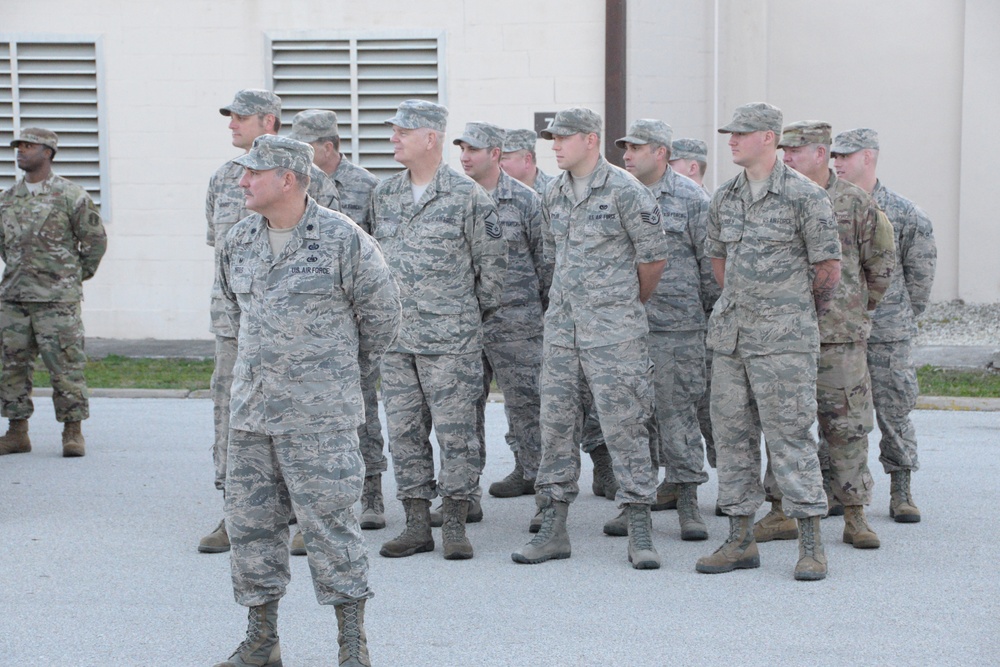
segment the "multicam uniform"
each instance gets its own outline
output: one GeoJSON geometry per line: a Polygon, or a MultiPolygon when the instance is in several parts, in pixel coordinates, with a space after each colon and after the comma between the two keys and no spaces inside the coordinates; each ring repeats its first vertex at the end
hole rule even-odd
{"type": "Polygon", "coordinates": [[[371,364],[394,341],[401,315],[397,289],[377,245],[343,215],[324,209],[309,197],[305,213],[277,258],[272,255],[265,218],[257,213],[238,223],[220,245],[218,283],[226,321],[238,335],[238,352],[234,375],[226,489],[226,518],[232,549],[233,584],[237,602],[250,607],[280,599],[289,580],[288,517],[294,512],[304,536],[317,599],[322,604],[335,604],[372,596],[367,583],[367,556],[353,506],[360,496],[365,468],[358,446],[357,427],[365,421],[360,378],[367,370],[359,361],[359,350],[371,364]]]}
{"type": "Polygon", "coordinates": [[[107,247],[107,237],[97,208],[83,188],[55,174],[50,174],[35,195],[30,192],[23,178],[0,195],[0,256],[5,264],[0,290],[0,328],[3,369],[0,375],[0,402],[3,416],[13,420],[30,418],[34,408],[31,397],[34,363],[40,352],[51,377],[55,412],[58,422],[78,422],[90,417],[85,376],[84,330],[81,317],[82,283],[94,275],[107,247]]]}
{"type": "Polygon", "coordinates": [[[540,383],[541,401],[542,459],[536,484],[538,494],[558,502],[571,502],[577,497],[580,468],[579,448],[584,408],[591,392],[620,486],[617,497],[619,503],[651,504],[655,498],[656,472],[650,460],[648,422],[652,413],[653,392],[651,366],[646,339],[649,330],[645,310],[640,302],[637,265],[659,261],[667,256],[667,245],[662,228],[660,210],[649,190],[632,176],[601,158],[592,174],[588,189],[578,202],[568,172],[561,173],[543,197],[545,253],[555,267],[545,319],[543,362],[540,383]]]}
{"type": "Polygon", "coordinates": [[[482,321],[499,307],[507,260],[507,250],[495,205],[483,189],[442,162],[418,202],[414,203],[408,169],[380,183],[373,192],[373,235],[379,242],[400,289],[404,316],[397,342],[383,358],[381,372],[390,446],[399,499],[432,499],[438,495],[467,501],[478,487],[480,456],[476,431],[475,403],[482,393],[482,321]],[[431,416],[441,452],[441,469],[437,484],[427,414],[431,416]]]}
{"type": "Polygon", "coordinates": [[[725,260],[724,288],[710,318],[706,344],[714,351],[711,413],[717,450],[720,507],[729,516],[752,516],[763,502],[759,445],[751,445],[754,426],[751,400],[755,401],[779,488],[784,494],[785,513],[794,519],[825,515],[827,510],[817,452],[817,444],[809,430],[817,412],[815,395],[819,333],[809,270],[812,264],[842,256],[831,201],[821,188],[778,161],[758,196],[754,199],[745,171],[719,187],[710,205],[706,253],[711,257],[725,260]]]}

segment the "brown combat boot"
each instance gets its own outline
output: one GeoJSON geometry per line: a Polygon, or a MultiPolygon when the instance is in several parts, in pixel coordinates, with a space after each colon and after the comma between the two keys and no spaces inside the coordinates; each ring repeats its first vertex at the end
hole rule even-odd
{"type": "Polygon", "coordinates": [[[360,517],[360,527],[364,530],[375,530],[385,528],[386,522],[384,515],[384,503],[381,488],[381,472],[365,477],[361,500],[362,510],[360,517]]]}
{"type": "Polygon", "coordinates": [[[371,667],[364,624],[364,614],[366,600],[362,599],[341,604],[335,606],[336,615],[338,626],[338,643],[339,647],[338,666],[343,667],[371,667]]]}
{"type": "Polygon", "coordinates": [[[890,517],[900,523],[915,523],[920,522],[921,518],[920,512],[913,502],[910,489],[910,482],[911,470],[898,470],[890,473],[891,479],[890,517]]]}
{"type": "Polygon", "coordinates": [[[279,640],[276,627],[278,600],[266,604],[249,608],[247,636],[226,662],[217,663],[214,667],[281,667],[282,663],[279,640]]]}
{"type": "Polygon", "coordinates": [[[383,544],[380,550],[380,556],[393,558],[410,556],[419,553],[434,551],[434,543],[431,532],[430,517],[430,501],[425,499],[403,499],[403,503],[406,516],[406,528],[399,536],[383,544]]]}
{"type": "Polygon", "coordinates": [[[442,532],[442,538],[444,554],[444,558],[448,560],[458,560],[471,559],[473,555],[473,548],[466,535],[465,529],[466,519],[470,504],[470,500],[461,500],[453,498],[445,497],[442,504],[443,521],[442,532]]]}
{"type": "Polygon", "coordinates": [[[880,541],[877,535],[871,528],[867,522],[863,506],[859,505],[846,505],[845,510],[845,525],[843,535],[843,541],[848,544],[852,544],[856,549],[876,549],[880,547],[880,541]]]}
{"type": "Polygon", "coordinates": [[[799,559],[794,571],[794,579],[802,581],[824,580],[827,574],[827,562],[824,549],[821,541],[820,528],[820,516],[797,519],[799,531],[799,559]]]}
{"type": "Polygon", "coordinates": [[[787,517],[783,512],[781,500],[772,500],[772,510],[759,521],[755,523],[753,529],[754,537],[757,542],[768,542],[774,540],[790,540],[797,539],[799,535],[798,528],[795,520],[787,517]]]}
{"type": "Polygon", "coordinates": [[[204,553],[222,553],[230,551],[231,546],[224,519],[219,522],[215,530],[201,539],[198,546],[198,551],[204,553]]]}
{"type": "MultiPolygon", "coordinates": [[[[469,508],[466,515],[465,523],[478,523],[482,521],[484,517],[481,502],[478,498],[470,496],[469,503],[469,508]]],[[[431,527],[436,528],[442,527],[444,523],[444,505],[443,500],[441,504],[430,512],[431,527]]]]}
{"type": "Polygon", "coordinates": [[[696,571],[709,574],[730,572],[736,569],[747,569],[758,568],[760,564],[759,553],[751,525],[752,520],[752,516],[730,516],[730,533],[727,539],[712,555],[700,558],[696,564],[696,571]]]}
{"type": "Polygon", "coordinates": [[[27,453],[31,451],[31,445],[28,434],[28,419],[10,419],[8,429],[5,435],[0,437],[0,455],[19,453],[27,453]]]}
{"type": "Polygon", "coordinates": [[[63,457],[81,457],[85,455],[85,441],[81,429],[81,423],[78,421],[67,421],[64,425],[64,429],[62,435],[63,453],[63,457]]]}

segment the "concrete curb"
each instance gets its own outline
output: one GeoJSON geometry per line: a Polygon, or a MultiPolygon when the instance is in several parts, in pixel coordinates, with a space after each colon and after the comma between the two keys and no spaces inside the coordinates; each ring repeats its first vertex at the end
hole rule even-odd
{"type": "Polygon", "coordinates": [[[992,398],[954,397],[920,396],[917,401],[916,409],[933,410],[970,411],[1000,411],[1000,399],[992,398]]]}

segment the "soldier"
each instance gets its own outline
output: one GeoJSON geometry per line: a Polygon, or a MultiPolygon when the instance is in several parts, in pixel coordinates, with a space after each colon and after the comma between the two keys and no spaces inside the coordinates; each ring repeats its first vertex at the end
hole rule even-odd
{"type": "MultiPolygon", "coordinates": [[[[211,385],[214,408],[215,436],[213,446],[216,488],[223,491],[225,483],[229,419],[230,390],[233,380],[232,371],[236,356],[236,333],[225,316],[221,292],[217,283],[212,286],[210,314],[211,318],[210,331],[216,336],[215,361],[211,385]]],[[[237,92],[231,105],[219,109],[221,115],[228,117],[233,146],[248,152],[257,136],[276,133],[280,127],[281,99],[272,92],[258,89],[247,89],[237,92]]],[[[248,214],[239,181],[242,175],[242,167],[227,161],[211,176],[206,197],[207,244],[215,248],[216,276],[222,241],[230,228],[248,214]]],[[[335,184],[316,167],[311,167],[309,193],[322,206],[339,211],[339,197],[335,184]]],[[[215,529],[199,541],[198,551],[205,553],[229,552],[230,545],[224,521],[220,521],[215,529]]]]}
{"type": "Polygon", "coordinates": [[[827,563],[820,536],[820,519],[827,511],[816,442],[809,429],[816,417],[816,380],[819,339],[817,316],[826,313],[839,280],[841,251],[832,205],[824,190],[777,160],[777,145],[782,126],[781,110],[763,102],[737,107],[732,122],[718,130],[728,134],[734,162],[745,170],[716,190],[710,206],[706,250],[723,291],[710,317],[707,344],[714,352],[711,414],[717,450],[719,504],[730,520],[730,536],[714,554],[697,560],[696,571],[710,574],[759,567],[759,554],[752,530],[753,516],[763,501],[759,445],[750,445],[753,426],[751,398],[755,401],[787,515],[799,521],[799,559],[794,571],[796,580],[814,580],[826,577],[827,563]]]}
{"type": "MultiPolygon", "coordinates": [[[[873,482],[868,467],[868,434],[873,427],[871,388],[866,359],[866,341],[871,328],[870,312],[880,302],[888,286],[895,261],[894,243],[891,225],[879,212],[873,200],[859,188],[836,176],[830,168],[831,125],[821,121],[801,121],[785,127],[778,147],[784,150],[783,162],[825,189],[832,200],[841,242],[841,279],[828,309],[819,320],[821,342],[817,378],[817,394],[821,465],[829,503],[834,499],[844,505],[845,523],[843,541],[861,549],[879,548],[880,541],[865,519],[864,505],[870,504],[873,482]]],[[[774,488],[770,465],[764,486],[773,509],[753,527],[757,542],[797,538],[796,524],[782,512],[780,490],[774,488]]]]}
{"type": "Polygon", "coordinates": [[[0,405],[9,422],[7,433],[0,438],[0,455],[31,452],[27,423],[35,408],[31,399],[35,361],[40,353],[51,378],[56,419],[64,424],[62,443],[64,457],[80,457],[85,455],[85,442],[80,423],[90,415],[85,375],[84,329],[81,317],[82,282],[94,276],[108,244],[100,214],[85,189],[52,172],[52,164],[58,149],[58,134],[43,128],[26,128],[9,144],[16,149],[16,163],[25,175],[0,195],[0,258],[5,264],[0,290],[0,321],[2,369],[0,376],[0,405]]]}
{"type": "Polygon", "coordinates": [[[921,515],[912,498],[910,483],[911,472],[919,469],[915,430],[909,414],[914,409],[918,392],[917,378],[912,359],[912,338],[917,332],[916,318],[924,311],[929,300],[936,266],[936,249],[931,222],[925,213],[911,201],[882,185],[876,175],[879,147],[878,134],[872,129],[860,128],[837,134],[832,151],[837,175],[870,193],[892,224],[895,236],[897,267],[886,295],[874,312],[867,356],[877,421],[882,437],[880,441],[880,460],[891,479],[890,516],[900,523],[920,522],[921,515]]]}
{"type": "MultiPolygon", "coordinates": [[[[335,182],[341,201],[341,210],[368,233],[371,234],[371,193],[378,181],[370,172],[350,162],[340,151],[340,139],[336,112],[327,110],[309,109],[298,113],[293,119],[290,137],[311,144],[314,150],[314,163],[335,182]]],[[[371,373],[362,378],[362,390],[365,402],[366,423],[359,428],[360,448],[365,460],[365,483],[362,495],[362,511],[360,523],[362,529],[380,529],[385,527],[384,506],[381,488],[381,475],[387,468],[377,397],[378,365],[362,362],[363,366],[371,369],[371,373]]],[[[298,532],[293,540],[293,554],[300,546],[296,541],[302,538],[298,532]]]]}
{"type": "Polygon", "coordinates": [[[406,528],[399,536],[383,544],[379,554],[385,557],[403,557],[434,550],[430,521],[430,502],[439,492],[443,497],[443,545],[445,559],[471,559],[474,550],[465,533],[465,524],[479,480],[480,456],[476,424],[476,403],[483,391],[483,324],[500,305],[507,251],[496,207],[483,189],[443,163],[443,142],[448,109],[426,100],[405,100],[386,123],[391,126],[395,159],[406,169],[379,184],[373,192],[373,232],[400,287],[404,316],[398,340],[382,360],[382,386],[397,492],[406,512],[406,528]],[[434,456],[429,440],[430,414],[441,452],[441,470],[436,484],[434,477],[434,456]]]}
{"type": "Polygon", "coordinates": [[[502,148],[501,165],[504,172],[533,189],[538,193],[542,194],[555,177],[547,174],[537,167],[537,156],[535,151],[537,135],[534,131],[527,129],[512,129],[506,131],[505,143],[502,148]]]}
{"type": "MultiPolygon", "coordinates": [[[[719,293],[710,262],[704,251],[709,197],[697,184],[667,167],[671,157],[672,128],[661,120],[641,119],[632,123],[626,136],[615,141],[616,146],[624,149],[625,169],[648,187],[659,203],[668,250],[666,268],[645,308],[649,326],[648,342],[654,370],[658,458],[665,467],[665,478],[657,492],[658,498],[668,490],[677,496],[676,504],[683,540],[703,540],[708,538],[707,529],[698,509],[697,486],[709,480],[704,468],[705,458],[697,415],[697,403],[705,391],[705,331],[707,316],[719,293]]],[[[624,513],[606,525],[604,532],[613,535],[624,535],[627,517],[624,513]]]]}
{"type": "Polygon", "coordinates": [[[707,166],[707,144],[702,140],[691,138],[683,138],[672,141],[669,165],[674,171],[691,179],[708,192],[704,185],[704,178],[707,166]]]}
{"type": "Polygon", "coordinates": [[[541,204],[537,193],[501,170],[500,163],[505,130],[489,123],[473,122],[467,124],[463,135],[452,142],[462,149],[461,162],[465,173],[488,192],[496,205],[507,246],[507,267],[501,303],[495,314],[483,325],[484,345],[484,390],[476,408],[480,442],[481,466],[485,464],[485,405],[493,375],[504,396],[504,404],[515,462],[514,470],[504,479],[489,486],[490,494],[497,497],[533,496],[540,455],[538,378],[541,366],[543,321],[552,269],[544,259],[541,225],[541,204]]]}
{"type": "Polygon", "coordinates": [[[252,214],[235,225],[221,244],[218,282],[227,318],[239,338],[234,372],[225,507],[232,547],[231,568],[236,601],[250,609],[247,637],[220,667],[282,664],[277,629],[277,607],[289,580],[288,519],[293,509],[304,535],[317,601],[336,608],[340,665],[370,666],[364,626],[365,601],[372,596],[367,580],[368,558],[353,505],[360,497],[365,469],[356,431],[365,420],[360,378],[369,370],[362,363],[375,363],[395,338],[401,316],[398,291],[376,243],[345,216],[319,206],[306,192],[314,153],[309,145],[284,137],[260,135],[247,154],[233,161],[245,170],[240,182],[252,214]]]}
{"type": "Polygon", "coordinates": [[[625,171],[609,164],[600,153],[601,116],[589,109],[577,107],[560,111],[541,136],[552,140],[557,162],[563,171],[543,197],[543,229],[546,255],[556,265],[545,318],[543,363],[540,381],[541,403],[542,457],[536,484],[536,501],[542,513],[540,530],[529,543],[511,555],[516,563],[537,563],[571,556],[566,524],[568,508],[577,495],[580,466],[579,442],[585,406],[591,394],[620,487],[616,499],[628,515],[628,559],[636,569],[658,569],[661,561],[652,543],[650,505],[655,498],[656,471],[650,458],[648,422],[652,415],[653,392],[650,359],[646,338],[649,329],[643,305],[651,296],[663,271],[667,249],[659,207],[649,190],[625,171]]]}

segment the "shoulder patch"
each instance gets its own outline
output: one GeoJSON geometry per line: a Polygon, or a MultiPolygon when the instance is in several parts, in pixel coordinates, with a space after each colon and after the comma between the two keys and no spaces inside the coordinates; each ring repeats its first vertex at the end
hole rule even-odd
{"type": "Polygon", "coordinates": [[[643,222],[652,225],[659,225],[662,220],[661,212],[658,206],[649,211],[642,211],[640,215],[643,222]]]}
{"type": "Polygon", "coordinates": [[[490,209],[485,216],[485,230],[488,236],[492,238],[500,238],[502,235],[502,230],[499,222],[499,218],[496,210],[490,209]]]}

